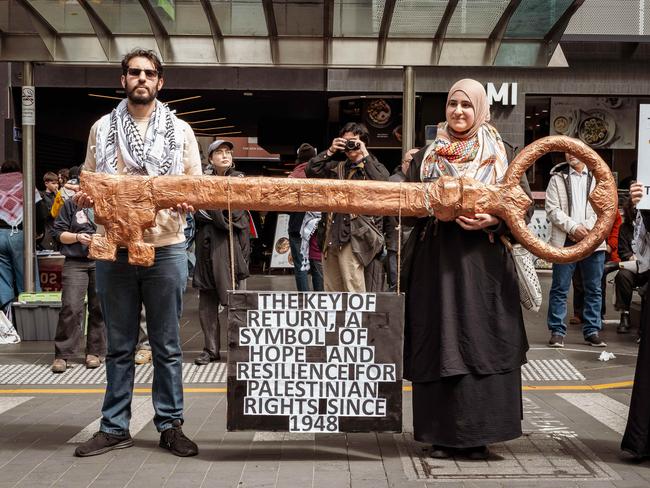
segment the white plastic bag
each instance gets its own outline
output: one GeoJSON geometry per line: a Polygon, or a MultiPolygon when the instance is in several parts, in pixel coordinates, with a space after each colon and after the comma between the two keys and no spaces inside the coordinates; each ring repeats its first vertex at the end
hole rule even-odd
{"type": "Polygon", "coordinates": [[[12,323],[6,315],[0,310],[0,344],[15,344],[20,342],[21,340],[14,327],[12,323]]]}

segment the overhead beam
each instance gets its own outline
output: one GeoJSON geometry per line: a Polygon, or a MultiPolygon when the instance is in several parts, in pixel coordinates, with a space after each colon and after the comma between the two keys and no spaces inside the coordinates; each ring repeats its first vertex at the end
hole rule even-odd
{"type": "Polygon", "coordinates": [[[217,62],[221,62],[224,58],[223,51],[223,34],[220,25],[209,0],[200,0],[203,9],[209,24],[210,30],[212,35],[217,62]]]}
{"type": "Polygon", "coordinates": [[[575,12],[581,7],[585,0],[574,0],[567,8],[564,13],[560,16],[549,30],[544,37],[544,47],[540,51],[540,55],[545,58],[539,61],[543,61],[548,62],[555,51],[555,49],[575,12]]]}
{"type": "Polygon", "coordinates": [[[493,65],[506,30],[510,20],[521,3],[521,0],[511,0],[499,19],[488,38],[486,45],[485,58],[484,65],[493,65]]]}
{"type": "Polygon", "coordinates": [[[107,61],[111,61],[111,55],[114,37],[112,32],[97,13],[90,3],[86,0],[76,0],[86,13],[90,23],[105,54],[107,61]]]}
{"type": "Polygon", "coordinates": [[[48,22],[28,0],[16,0],[19,5],[23,7],[23,8],[29,16],[32,22],[34,27],[50,55],[53,61],[55,59],[56,51],[56,45],[58,33],[56,29],[48,22]]]}
{"type": "Polygon", "coordinates": [[[334,18],[334,0],[324,0],[323,23],[323,40],[324,44],[323,55],[323,64],[326,66],[331,63],[331,55],[333,34],[334,18]]]}
{"type": "Polygon", "coordinates": [[[163,61],[168,62],[173,61],[172,53],[169,47],[169,34],[158,14],[155,9],[148,0],[138,0],[147,17],[149,22],[161,56],[163,61]]]}
{"type": "Polygon", "coordinates": [[[385,0],[384,8],[378,36],[377,55],[376,65],[381,66],[384,64],[386,45],[391,24],[396,2],[396,0],[385,0]]]}
{"type": "Polygon", "coordinates": [[[432,51],[431,65],[438,65],[447,30],[449,23],[460,0],[450,0],[447,5],[444,13],[434,37],[434,41],[432,51]]]}
{"type": "Polygon", "coordinates": [[[264,13],[266,22],[268,35],[270,44],[272,63],[277,64],[279,60],[278,53],[278,33],[273,4],[273,0],[262,0],[264,13]]]}

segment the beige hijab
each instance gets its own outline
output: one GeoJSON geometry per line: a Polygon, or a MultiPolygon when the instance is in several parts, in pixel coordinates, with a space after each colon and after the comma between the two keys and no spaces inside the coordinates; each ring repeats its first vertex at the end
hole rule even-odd
{"type": "Polygon", "coordinates": [[[503,178],[508,164],[504,144],[497,130],[488,123],[490,119],[490,112],[485,89],[478,81],[471,79],[464,79],[455,83],[449,91],[447,104],[455,93],[461,92],[466,95],[473,105],[475,117],[473,126],[465,133],[456,133],[447,122],[439,124],[435,141],[426,150],[423,159],[420,176],[422,181],[428,181],[443,176],[461,177],[465,176],[487,184],[498,183],[503,178]]]}
{"type": "Polygon", "coordinates": [[[468,139],[475,136],[482,124],[490,121],[490,110],[485,89],[482,84],[475,80],[471,79],[462,79],[453,84],[448,93],[447,104],[456,92],[461,92],[467,96],[473,105],[475,116],[474,123],[470,129],[463,133],[457,133],[447,125],[447,131],[449,135],[456,139],[468,139]]]}

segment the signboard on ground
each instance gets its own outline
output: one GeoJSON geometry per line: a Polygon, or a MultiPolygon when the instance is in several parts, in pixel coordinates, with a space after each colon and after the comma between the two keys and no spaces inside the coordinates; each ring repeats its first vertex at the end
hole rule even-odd
{"type": "Polygon", "coordinates": [[[340,432],[400,432],[402,425],[402,360],[404,296],[392,293],[242,292],[237,291],[229,293],[228,343],[228,403],[227,426],[229,431],[240,430],[335,433],[340,432]]]}
{"type": "Polygon", "coordinates": [[[294,267],[292,255],[290,249],[290,242],[288,232],[289,214],[278,214],[277,219],[272,251],[270,266],[270,268],[292,268],[294,267]]]}

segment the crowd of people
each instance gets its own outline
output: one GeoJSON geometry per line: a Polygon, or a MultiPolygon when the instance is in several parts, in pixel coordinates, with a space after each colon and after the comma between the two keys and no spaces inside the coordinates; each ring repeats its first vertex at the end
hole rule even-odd
{"type": "MultiPolygon", "coordinates": [[[[298,291],[375,292],[397,289],[399,244],[402,254],[400,289],[406,293],[404,344],[404,377],[413,383],[413,423],[415,440],[432,445],[431,455],[437,458],[456,456],[487,460],[491,444],[521,437],[522,398],[521,373],[528,349],[514,260],[500,238],[510,233],[506,224],[494,215],[479,213],[444,222],[434,216],[398,222],[392,217],[309,211],[291,213],[288,232],[298,291]]],[[[107,385],[99,431],[74,451],[77,456],[91,456],[134,445],[129,430],[135,366],[152,360],[155,371],[152,394],[160,446],[179,456],[196,456],[199,447],[182,432],[184,412],[179,321],[189,275],[199,297],[199,317],[205,348],[193,361],[200,367],[220,359],[221,313],[228,308],[227,291],[246,288],[251,252],[251,214],[245,210],[196,210],[186,203],[157,213],[155,226],[145,231],[144,240],[156,248],[153,267],[129,265],[126,249],[118,249],[116,262],[95,262],[87,256],[92,234],[104,232],[93,220],[92,199],[78,188],[79,167],[64,174],[45,173],[45,191],[35,196],[45,209],[39,246],[58,250],[64,255],[62,307],[57,327],[53,373],[64,373],[80,342],[84,300],[87,295],[89,315],[84,365],[92,369],[106,362],[107,385]],[[193,241],[195,260],[188,268],[187,247],[193,241]]],[[[467,177],[489,185],[502,181],[510,159],[502,137],[490,121],[490,109],[484,87],[476,80],[462,79],[452,86],[446,99],[445,121],[439,122],[433,143],[408,151],[392,175],[368,149],[369,130],[358,122],[345,123],[325,151],[319,153],[307,142],[298,147],[292,178],[322,178],[365,181],[430,182],[442,176],[467,177]]],[[[162,63],[152,51],[135,50],[123,58],[121,82],[127,97],[91,127],[84,170],[104,173],[165,176],[203,174],[199,149],[192,129],[156,98],[164,83],[162,63]]],[[[591,255],[576,263],[554,265],[547,320],[551,335],[549,347],[564,347],[569,289],[573,280],[580,303],[577,313],[587,345],[604,347],[601,335],[607,263],[640,259],[639,267],[620,270],[616,278],[616,309],[622,312],[618,332],[630,331],[629,313],[633,290],[646,284],[650,244],[642,227],[649,215],[633,208],[640,199],[639,184],[633,184],[623,220],[591,255]]],[[[551,244],[562,248],[584,239],[597,219],[588,199],[595,181],[583,163],[568,153],[565,162],[555,167],[546,194],[546,211],[552,226],[551,244]]],[[[4,308],[22,287],[22,217],[3,204],[0,208],[0,303],[4,308]]],[[[648,456],[647,372],[637,370],[630,420],[623,447],[637,456],[648,456]]],[[[218,139],[210,144],[207,155],[211,174],[231,178],[245,177],[234,167],[232,142],[218,139]]],[[[0,187],[18,198],[19,167],[3,164],[0,187]]],[[[643,343],[639,365],[649,352],[643,343]]],[[[648,307],[643,307],[643,324],[648,323],[648,307]]]]}

